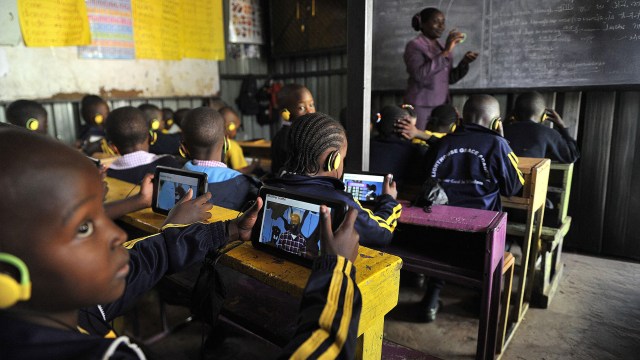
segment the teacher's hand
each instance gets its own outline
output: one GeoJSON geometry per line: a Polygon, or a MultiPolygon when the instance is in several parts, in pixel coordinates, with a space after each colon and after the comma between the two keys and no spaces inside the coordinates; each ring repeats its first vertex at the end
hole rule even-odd
{"type": "Polygon", "coordinates": [[[476,60],[479,54],[476,52],[468,51],[468,53],[467,51],[462,59],[461,59],[460,63],[463,64],[468,64],[476,60]]]}
{"type": "Polygon", "coordinates": [[[462,41],[465,37],[464,33],[459,32],[455,29],[454,29],[450,31],[446,41],[445,50],[447,52],[451,52],[456,45],[462,41]]]}

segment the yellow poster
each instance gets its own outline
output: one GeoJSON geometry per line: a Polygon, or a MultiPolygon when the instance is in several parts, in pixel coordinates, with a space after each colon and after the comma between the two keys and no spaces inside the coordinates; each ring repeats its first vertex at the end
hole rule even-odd
{"type": "Polygon", "coordinates": [[[132,0],[133,22],[136,59],[180,60],[182,52],[181,44],[182,6],[182,0],[132,0]]]}
{"type": "Polygon", "coordinates": [[[192,1],[184,0],[184,8],[183,45],[184,57],[189,58],[212,60],[224,60],[225,54],[223,9],[222,0],[194,0],[192,1]]]}
{"type": "Polygon", "coordinates": [[[25,44],[33,47],[86,45],[91,44],[91,38],[85,2],[81,0],[18,0],[18,6],[19,20],[25,44]]]}

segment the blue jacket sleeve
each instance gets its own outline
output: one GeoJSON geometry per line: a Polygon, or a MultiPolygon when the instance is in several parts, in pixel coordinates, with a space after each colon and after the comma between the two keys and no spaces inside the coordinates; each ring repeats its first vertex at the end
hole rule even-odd
{"type": "Polygon", "coordinates": [[[123,245],[130,250],[130,271],[127,276],[125,292],[121,298],[114,302],[103,306],[107,322],[118,316],[134,303],[138,296],[152,289],[163,276],[177,272],[204,259],[208,251],[219,248],[226,244],[228,240],[226,232],[226,223],[222,222],[208,224],[198,223],[186,226],[168,225],[160,233],[146,237],[129,241],[123,245]]]}
{"type": "Polygon", "coordinates": [[[402,205],[389,195],[384,194],[377,197],[374,211],[370,210],[362,206],[358,201],[354,199],[355,205],[349,204],[358,210],[358,216],[356,220],[355,227],[360,236],[360,244],[365,246],[380,247],[386,246],[391,242],[395,228],[402,211],[402,205]]]}
{"type": "Polygon", "coordinates": [[[301,359],[315,359],[319,358],[342,359],[353,359],[355,355],[358,327],[361,309],[361,296],[355,280],[355,268],[350,261],[340,256],[323,256],[315,261],[313,270],[305,288],[300,310],[296,332],[293,338],[285,348],[280,358],[301,359]]]}
{"type": "Polygon", "coordinates": [[[574,163],[580,157],[580,153],[578,149],[577,143],[569,134],[565,128],[559,127],[554,128],[560,135],[561,139],[559,139],[552,144],[551,144],[550,148],[546,149],[546,153],[549,154],[552,159],[556,160],[561,163],[567,163],[565,164],[574,163]]]}
{"type": "Polygon", "coordinates": [[[500,141],[500,149],[496,154],[497,158],[495,159],[498,166],[498,171],[494,173],[497,178],[500,194],[504,196],[514,196],[520,191],[525,181],[523,174],[518,168],[519,159],[508,145],[506,141],[500,141]]]}

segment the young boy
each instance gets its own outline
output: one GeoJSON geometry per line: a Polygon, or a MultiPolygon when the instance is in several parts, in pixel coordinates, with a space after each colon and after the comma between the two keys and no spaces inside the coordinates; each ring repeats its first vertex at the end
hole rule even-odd
{"type": "Polygon", "coordinates": [[[111,164],[107,172],[108,176],[136,184],[141,182],[146,173],[153,173],[158,165],[178,168],[182,168],[182,163],[170,155],[155,155],[149,152],[150,142],[153,135],[150,131],[149,124],[140,110],[134,107],[128,106],[112,111],[105,126],[107,138],[115,152],[121,156],[111,164]]]}
{"type": "MultiPolygon", "coordinates": [[[[237,239],[247,241],[262,203],[261,199],[238,219],[208,224],[198,223],[188,226],[168,224],[161,233],[126,243],[126,235],[105,215],[102,205],[102,189],[100,176],[91,162],[79,153],[51,139],[12,129],[0,128],[0,195],[0,213],[14,215],[0,217],[0,271],[9,279],[31,277],[30,291],[6,300],[9,285],[6,281],[0,287],[4,302],[0,311],[0,359],[146,359],[145,354],[125,336],[118,337],[108,324],[135,303],[137,297],[151,289],[164,276],[202,261],[206,253],[237,239]]],[[[295,355],[302,358],[324,355],[345,358],[354,358],[361,301],[352,263],[357,256],[358,236],[354,231],[355,211],[349,213],[337,231],[332,233],[328,210],[322,206],[323,248],[326,254],[317,260],[303,296],[298,331],[284,351],[284,356],[295,355]]],[[[176,209],[180,213],[175,219],[195,211],[200,213],[207,199],[203,197],[180,204],[176,209]]]]}
{"type": "Polygon", "coordinates": [[[311,114],[316,112],[314,101],[312,94],[305,86],[298,84],[286,84],[278,93],[278,103],[283,121],[281,128],[272,139],[271,154],[271,172],[276,177],[279,175],[288,157],[289,150],[288,142],[290,127],[294,120],[305,114],[311,114]]]}
{"type": "Polygon", "coordinates": [[[42,105],[34,101],[28,100],[18,100],[11,103],[6,110],[6,117],[8,122],[17,126],[46,135],[48,127],[48,114],[42,105]]]}
{"type": "Polygon", "coordinates": [[[225,163],[233,169],[245,174],[251,174],[258,164],[256,160],[251,166],[246,162],[242,148],[235,139],[237,135],[237,132],[241,125],[241,120],[239,114],[229,106],[226,106],[218,110],[223,117],[225,122],[225,133],[227,137],[229,146],[225,156],[225,163]]]}
{"type": "MultiPolygon", "coordinates": [[[[518,160],[506,141],[501,135],[500,110],[498,101],[490,95],[472,95],[464,105],[462,124],[456,131],[444,137],[431,148],[427,155],[427,176],[444,190],[448,199],[448,205],[496,211],[502,211],[500,195],[511,196],[518,194],[524,182],[523,175],[517,167],[518,160]]],[[[438,301],[440,291],[444,285],[444,281],[430,277],[423,303],[426,307],[426,322],[434,321],[439,308],[438,301]]]]}
{"type": "Polygon", "coordinates": [[[85,154],[90,155],[100,151],[100,145],[101,141],[105,136],[104,127],[104,123],[108,116],[110,111],[108,104],[100,97],[96,95],[87,95],[82,98],[80,106],[81,115],[85,123],[80,128],[78,138],[78,146],[82,149],[85,154]]]}
{"type": "Polygon", "coordinates": [[[285,167],[285,171],[281,177],[267,181],[266,184],[286,189],[343,201],[349,206],[358,210],[358,217],[355,225],[363,245],[377,247],[386,246],[391,242],[396,225],[403,207],[396,201],[397,192],[395,182],[388,182],[391,178],[387,176],[383,188],[383,195],[378,197],[373,211],[363,208],[358,201],[354,199],[352,195],[344,191],[344,185],[341,180],[343,172],[344,160],[347,154],[347,141],[344,128],[335,120],[325,114],[317,113],[303,115],[292,124],[289,136],[290,151],[285,167]]]}
{"type": "Polygon", "coordinates": [[[555,110],[546,108],[543,96],[537,92],[529,92],[520,95],[516,98],[514,113],[515,121],[504,126],[504,136],[508,140],[516,155],[520,157],[548,158],[554,161],[562,163],[574,163],[580,156],[576,141],[570,136],[562,119],[555,110]],[[554,125],[554,130],[542,124],[543,120],[550,120],[554,125]]]}
{"type": "Polygon", "coordinates": [[[417,144],[413,144],[396,132],[395,127],[396,123],[402,119],[408,120],[409,114],[406,109],[396,106],[385,106],[378,115],[378,120],[376,126],[378,135],[371,140],[370,147],[370,172],[377,173],[393,174],[395,181],[401,186],[409,183],[418,184],[424,183],[424,158],[427,148],[417,144]]]}
{"type": "Polygon", "coordinates": [[[453,132],[456,128],[459,120],[459,115],[455,107],[446,104],[435,107],[430,115],[430,119],[425,131],[417,130],[415,119],[399,119],[396,125],[396,129],[405,139],[412,139],[412,142],[424,145],[431,146],[440,139],[448,134],[453,132]]]}
{"type": "Polygon", "coordinates": [[[188,113],[183,123],[184,148],[187,156],[190,160],[183,167],[188,170],[203,172],[208,175],[209,189],[213,196],[211,202],[216,205],[230,209],[242,210],[247,202],[256,197],[260,185],[259,181],[227,167],[223,161],[225,157],[226,137],[223,117],[220,113],[208,107],[201,107],[192,110],[188,113]]]}
{"type": "Polygon", "coordinates": [[[142,104],[137,107],[143,112],[145,118],[150,125],[151,129],[157,134],[155,139],[150,147],[149,152],[156,154],[160,154],[179,155],[180,139],[180,134],[169,134],[166,130],[167,127],[163,115],[163,111],[155,105],[151,104],[142,104]]]}

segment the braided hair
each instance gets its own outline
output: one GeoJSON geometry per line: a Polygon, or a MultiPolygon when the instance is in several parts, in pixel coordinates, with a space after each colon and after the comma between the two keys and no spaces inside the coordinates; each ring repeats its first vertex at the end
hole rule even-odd
{"type": "Polygon", "coordinates": [[[329,149],[338,151],[346,141],[346,134],[344,129],[340,123],[324,113],[315,112],[317,113],[306,114],[294,120],[289,135],[289,149],[288,156],[285,166],[286,171],[293,173],[304,174],[317,174],[322,168],[319,159],[322,154],[329,149]]]}

